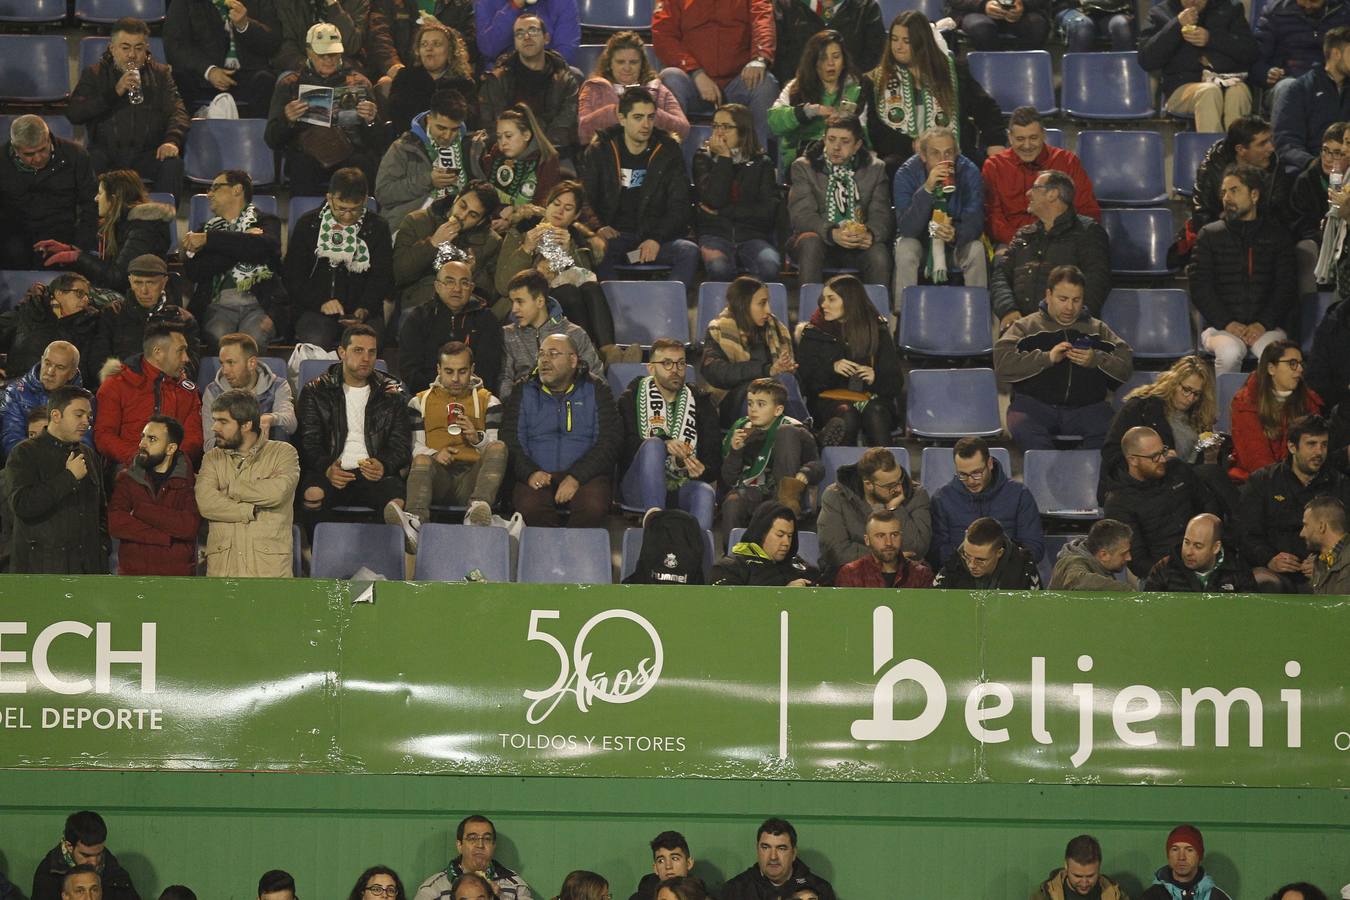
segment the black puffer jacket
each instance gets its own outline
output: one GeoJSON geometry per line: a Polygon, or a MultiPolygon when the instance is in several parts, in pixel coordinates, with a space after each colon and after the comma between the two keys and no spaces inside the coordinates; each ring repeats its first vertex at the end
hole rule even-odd
{"type": "Polygon", "coordinates": [[[982,578],[974,577],[959,551],[950,556],[935,577],[933,587],[940,589],[988,590],[994,589],[1013,590],[1039,590],[1041,586],[1039,570],[1030,553],[1004,536],[1002,556],[991,574],[982,578]]]}
{"type": "Polygon", "coordinates": [[[1175,447],[1175,437],[1167,417],[1166,402],[1163,397],[1141,397],[1128,400],[1118,409],[1107,432],[1101,452],[1102,458],[1099,475],[1098,502],[1102,502],[1115,473],[1126,465],[1120,441],[1126,432],[1135,427],[1149,427],[1156,431],[1166,447],[1175,447]]]}
{"type": "MultiPolygon", "coordinates": [[[[960,149],[962,155],[981,167],[986,158],[985,150],[988,146],[1006,144],[1005,119],[997,103],[973,76],[964,59],[955,62],[957,76],[956,93],[959,118],[960,149]]],[[[916,149],[916,141],[903,131],[893,128],[881,119],[876,98],[879,88],[877,82],[880,77],[879,68],[864,74],[858,108],[866,108],[866,126],[870,145],[877,156],[886,163],[889,172],[913,155],[916,149]]]]}
{"type": "Polygon", "coordinates": [[[334,267],[329,261],[316,255],[322,211],[322,207],[305,214],[293,228],[285,257],[283,282],[295,316],[306,310],[317,312],[331,298],[342,302],[346,316],[350,317],[359,309],[366,309],[368,322],[383,316],[383,300],[393,297],[392,238],[388,224],[381,216],[367,212],[361,221],[357,236],[367,244],[371,265],[363,272],[352,272],[342,265],[334,267]]]}
{"type": "MultiPolygon", "coordinates": [[[[58,845],[46,855],[35,872],[31,900],[61,900],[61,883],[69,868],[65,863],[61,849],[58,845]]],[[[104,900],[140,900],[129,875],[111,851],[105,849],[101,874],[104,900]]]]}
{"type": "MultiPolygon", "coordinates": [[[[1295,177],[1287,198],[1284,219],[1290,226],[1294,241],[1315,240],[1320,246],[1324,222],[1329,206],[1328,195],[1329,181],[1322,169],[1320,156],[1311,161],[1304,170],[1295,177]]],[[[1285,171],[1280,167],[1279,172],[1285,171]]]]}
{"type": "Polygon", "coordinates": [[[1258,590],[1249,561],[1244,559],[1235,546],[1225,543],[1215,568],[1204,582],[1195,571],[1186,567],[1182,558],[1180,544],[1176,544],[1169,555],[1161,557],[1141,583],[1140,589],[1147,592],[1185,592],[1189,593],[1254,592],[1258,590]]]}
{"type": "Polygon", "coordinates": [[[501,371],[503,355],[503,334],[501,324],[478,296],[472,296],[457,314],[438,298],[418,306],[406,314],[400,329],[399,375],[405,383],[419,390],[436,378],[439,347],[450,341],[462,341],[472,348],[474,372],[488,384],[495,384],[501,371]]]}
{"type": "MultiPolygon", "coordinates": [[[[775,519],[793,517],[786,507],[773,501],[766,501],[757,508],[739,542],[712,568],[710,585],[772,586],[783,587],[795,580],[804,578],[814,582],[819,579],[818,571],[798,557],[798,529],[794,530],[789,550],[783,561],[773,561],[763,554],[762,543],[775,519]]],[[[774,894],[761,892],[753,883],[756,879],[768,883],[758,872],[757,867],[752,867],[723,886],[723,898],[773,898],[774,894]]],[[[798,860],[797,865],[804,867],[798,860]]]]}
{"type": "Polygon", "coordinates": [[[21,171],[15,163],[10,143],[6,140],[0,161],[0,214],[3,218],[3,232],[13,228],[31,243],[47,238],[71,244],[91,253],[97,247],[98,215],[96,197],[98,187],[89,154],[84,148],[72,142],[52,136],[53,155],[47,166],[36,172],[21,171]]]}
{"type": "MultiPolygon", "coordinates": [[[[687,174],[679,143],[666,132],[654,128],[650,145],[652,149],[639,202],[638,239],[664,242],[688,234],[691,212],[687,174]]],[[[622,126],[616,125],[596,133],[582,158],[581,176],[590,206],[603,225],[614,221],[622,198],[620,142],[624,141],[622,126]]]]}
{"type": "Polygon", "coordinates": [[[867,390],[895,411],[903,384],[903,375],[897,351],[885,320],[878,317],[878,347],[869,359],[861,349],[846,346],[839,326],[825,321],[818,308],[808,322],[798,328],[796,356],[798,367],[796,375],[805,399],[810,403],[815,402],[823,391],[839,389],[867,390]],[[874,368],[875,378],[870,387],[854,381],[834,370],[835,363],[846,358],[874,368]]]}
{"type": "Polygon", "coordinates": [[[774,900],[779,897],[792,895],[803,889],[811,890],[822,900],[835,900],[836,896],[830,883],[814,873],[799,857],[794,862],[788,881],[783,886],[774,886],[759,870],[757,866],[751,866],[724,884],[721,893],[722,900],[774,900]]]}
{"type": "MultiPolygon", "coordinates": [[[[341,456],[348,432],[342,365],[339,361],[301,390],[298,413],[301,464],[306,471],[322,473],[341,456]]],[[[368,452],[383,464],[387,476],[394,475],[409,465],[411,453],[411,415],[401,382],[375,369],[369,381],[371,392],[365,410],[364,433],[368,452]]]]}
{"type": "Polygon", "coordinates": [[[80,352],[79,370],[85,386],[92,390],[96,389],[100,367],[112,356],[112,320],[115,313],[112,309],[100,309],[91,304],[76,314],[60,318],[53,312],[50,290],[46,285],[33,285],[15,312],[15,326],[14,339],[6,359],[5,370],[16,379],[39,361],[48,344],[58,339],[73,343],[80,352]]]}
{"type": "Polygon", "coordinates": [[[1078,215],[1071,208],[1057,218],[1048,231],[1040,220],[1019,229],[1004,255],[997,260],[990,286],[994,316],[1001,317],[1014,310],[1026,316],[1034,312],[1045,297],[1047,276],[1051,270],[1062,265],[1075,265],[1083,272],[1086,282],[1084,305],[1093,317],[1099,317],[1111,285],[1109,239],[1103,227],[1090,217],[1078,215]]]}
{"type": "Polygon", "coordinates": [[[801,0],[774,0],[774,16],[778,40],[774,55],[773,72],[780,85],[785,85],[794,77],[809,37],[828,28],[839,33],[855,70],[865,72],[879,64],[888,39],[887,24],[877,0],[842,0],[835,5],[828,23],[801,0]]]}
{"type": "Polygon", "coordinates": [[[1302,560],[1309,552],[1306,542],[1300,537],[1304,507],[1312,498],[1327,495],[1335,497],[1350,508],[1350,480],[1333,468],[1330,459],[1306,486],[1296,477],[1292,468],[1292,457],[1253,472],[1241,490],[1240,513],[1240,528],[1241,550],[1252,565],[1264,566],[1279,552],[1291,553],[1302,560]]]}
{"type": "Polygon", "coordinates": [[[1138,47],[1139,64],[1144,68],[1161,74],[1163,97],[1169,97],[1181,84],[1201,82],[1204,67],[1220,73],[1246,73],[1258,56],[1259,48],[1249,26],[1245,7],[1234,0],[1211,0],[1200,14],[1198,24],[1209,32],[1210,40],[1204,48],[1195,46],[1183,40],[1178,17],[1182,9],[1180,0],[1167,0],[1149,8],[1147,23],[1140,36],[1138,47]],[[1208,67],[1202,62],[1202,57],[1208,61],[1208,67]]]}
{"type": "Polygon", "coordinates": [[[125,291],[129,285],[127,269],[133,259],[148,253],[164,259],[168,255],[170,243],[170,226],[176,216],[174,208],[165,204],[154,202],[144,202],[129,208],[115,226],[117,241],[116,255],[106,259],[92,252],[82,253],[71,268],[88,278],[94,286],[107,288],[119,292],[125,291]]]}
{"type": "Polygon", "coordinates": [[[767,154],[760,153],[752,159],[736,163],[726,157],[715,157],[704,149],[699,149],[693,157],[693,178],[696,190],[696,228],[699,235],[720,237],[737,243],[754,239],[766,240],[773,244],[780,197],[774,163],[767,154]]]}
{"type": "Polygon", "coordinates": [[[66,116],[75,125],[85,125],[88,133],[87,146],[100,148],[113,153],[130,150],[150,150],[170,142],[182,150],[190,121],[168,65],[149,58],[141,70],[144,103],[132,105],[125,96],[118,96],[114,88],[123,75],[113,61],[110,50],[105,52],[99,61],[83,71],[67,105],[66,116]]]}
{"type": "Polygon", "coordinates": [[[1350,303],[1343,298],[1329,308],[1314,333],[1312,347],[1305,374],[1308,386],[1322,398],[1327,410],[1339,406],[1350,396],[1350,344],[1350,303]]]}
{"type": "Polygon", "coordinates": [[[1293,242],[1287,229],[1271,219],[1232,222],[1222,219],[1204,226],[1198,235],[1188,272],[1191,301],[1209,326],[1220,330],[1233,320],[1244,324],[1261,323],[1267,330],[1279,327],[1294,328],[1298,323],[1297,278],[1293,242]]]}
{"type": "Polygon", "coordinates": [[[1113,475],[1114,484],[1105,499],[1104,516],[1128,524],[1132,529],[1130,570],[1138,577],[1146,576],[1157,560],[1179,543],[1190,519],[1203,512],[1218,512],[1189,466],[1181,461],[1173,459],[1168,461],[1163,479],[1141,481],[1125,472],[1116,471],[1113,475]]]}
{"type": "MultiPolygon", "coordinates": [[[[230,47],[230,34],[214,0],[177,0],[169,6],[163,29],[165,53],[179,83],[196,95],[209,96],[214,90],[204,76],[210,66],[223,66],[230,47]]],[[[271,56],[279,49],[281,42],[281,23],[272,0],[252,0],[247,4],[248,14],[247,29],[234,33],[241,72],[250,73],[267,70],[271,56]]]]}
{"type": "MultiPolygon", "coordinates": [[[[1191,201],[1191,222],[1196,232],[1205,225],[1222,217],[1223,209],[1220,193],[1225,169],[1236,161],[1235,150],[1226,137],[1214,144],[1207,152],[1197,169],[1191,201]]],[[[1272,153],[1266,172],[1266,184],[1260,195],[1259,214],[1263,216],[1274,215],[1281,221],[1289,221],[1289,196],[1293,181],[1281,165],[1277,154],[1272,153]]],[[[1325,188],[1323,194],[1323,211],[1326,205],[1325,188]]]]}

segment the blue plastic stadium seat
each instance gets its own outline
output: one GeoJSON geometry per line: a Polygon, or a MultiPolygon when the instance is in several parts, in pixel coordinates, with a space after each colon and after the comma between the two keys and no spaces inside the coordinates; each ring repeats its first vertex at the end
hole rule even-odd
{"type": "Polygon", "coordinates": [[[910,372],[907,407],[907,422],[912,434],[919,437],[954,440],[968,436],[992,437],[1001,433],[996,380],[992,368],[966,369],[916,369],[910,372]]]}
{"type": "Polygon", "coordinates": [[[391,580],[405,579],[404,556],[404,536],[401,528],[395,525],[341,522],[322,522],[315,527],[311,561],[311,577],[348,579],[359,569],[365,567],[391,580]]]}
{"type": "MultiPolygon", "coordinates": [[[[34,283],[49,284],[62,270],[53,268],[42,270],[0,270],[0,311],[13,309],[17,306],[34,283]]],[[[12,378],[17,377],[23,373],[8,373],[12,378]]]]}
{"type": "MultiPolygon", "coordinates": [[[[200,231],[203,224],[214,216],[210,211],[208,195],[204,193],[191,195],[189,206],[188,225],[190,231],[200,231]]],[[[252,202],[260,212],[278,216],[278,204],[275,195],[254,194],[252,202]]]]}
{"type": "Polygon", "coordinates": [[[1170,273],[1167,261],[1167,251],[1174,238],[1174,231],[1171,210],[1163,208],[1141,209],[1103,209],[1102,224],[1109,236],[1112,273],[1119,275],[1165,275],[1170,273]]]}
{"type": "Polygon", "coordinates": [[[1080,119],[1111,121],[1146,119],[1155,116],[1155,111],[1149,74],[1139,65],[1136,51],[1068,53],[1062,58],[1062,108],[1067,115],[1080,119]]]}
{"type": "MultiPolygon", "coordinates": [[[[643,531],[642,527],[630,527],[625,530],[622,540],[620,580],[626,579],[635,569],[640,555],[643,531]]],[[[709,580],[711,568],[717,562],[719,557],[715,549],[712,533],[703,529],[704,560],[703,571],[705,583],[709,580]]]]}
{"type": "Polygon", "coordinates": [[[1338,294],[1334,291],[1326,291],[1303,296],[1301,320],[1302,340],[1302,348],[1305,356],[1311,352],[1312,345],[1317,326],[1322,320],[1330,306],[1338,300],[1338,294]]]}
{"type": "Polygon", "coordinates": [[[902,351],[921,356],[967,357],[990,356],[993,351],[991,312],[989,294],[986,288],[937,285],[919,285],[905,288],[902,299],[898,343],[902,351]]]}
{"type": "Polygon", "coordinates": [[[1111,401],[1113,408],[1118,409],[1122,406],[1125,400],[1132,391],[1141,386],[1152,384],[1161,373],[1157,371],[1137,370],[1114,392],[1111,401]]]}
{"type": "Polygon", "coordinates": [[[1083,131],[1078,134],[1078,154],[1092,182],[1094,195],[1102,205],[1143,206],[1157,205],[1167,201],[1163,139],[1156,131],[1083,131]]]}
{"type": "MultiPolygon", "coordinates": [[[[819,306],[819,302],[823,289],[823,284],[812,282],[799,285],[798,322],[808,321],[819,306]]],[[[890,293],[888,286],[875,284],[864,284],[865,289],[877,312],[889,321],[892,317],[890,293]]]]}
{"type": "MultiPolygon", "coordinates": [[[[819,558],[819,542],[818,533],[813,531],[798,531],[797,535],[798,543],[798,555],[803,560],[813,566],[817,566],[819,558]]],[[[746,529],[742,528],[733,528],[728,535],[727,553],[733,546],[740,541],[746,529]]]]}
{"type": "Polygon", "coordinates": [[[1051,579],[1054,566],[1060,551],[1067,542],[1081,535],[1057,534],[1044,534],[1045,554],[1038,566],[1042,588],[1048,588],[1051,579]]]}
{"type": "Polygon", "coordinates": [[[1047,143],[1054,147],[1062,149],[1066,148],[1065,136],[1063,130],[1058,128],[1044,128],[1046,144],[1047,143]]]}
{"type": "MultiPolygon", "coordinates": [[[[695,340],[702,340],[706,334],[708,326],[726,306],[726,292],[730,282],[719,282],[705,281],[700,284],[699,289],[695,340]]],[[[770,297],[770,311],[785,326],[789,325],[787,291],[785,285],[778,282],[771,282],[766,284],[770,297]]]]}
{"type": "Polygon", "coordinates": [[[657,338],[673,338],[684,343],[690,342],[689,325],[684,284],[672,281],[608,281],[601,284],[613,314],[616,343],[623,345],[638,345],[649,347],[657,338]]]}
{"type": "MultiPolygon", "coordinates": [[[[856,463],[869,448],[860,446],[828,446],[821,449],[820,456],[824,469],[824,474],[818,488],[821,492],[836,481],[838,469],[842,466],[856,463]]],[[[908,449],[901,447],[888,447],[901,467],[907,471],[910,470],[908,449]]]]}
{"type": "Polygon", "coordinates": [[[522,532],[520,540],[517,581],[524,583],[570,584],[612,584],[612,564],[608,530],[601,528],[548,528],[527,526],[522,532]]]}
{"type": "Polygon", "coordinates": [[[1225,433],[1231,432],[1231,406],[1233,397],[1244,385],[1249,377],[1248,373],[1235,372],[1219,374],[1216,378],[1217,386],[1217,414],[1216,430],[1225,433]]]}
{"type": "MultiPolygon", "coordinates": [[[[921,483],[930,495],[951,481],[955,476],[954,450],[949,447],[930,447],[923,448],[921,459],[921,483]]],[[[1003,447],[989,447],[991,456],[999,462],[1005,475],[1012,478],[1012,465],[1009,451],[1003,447]]]]}
{"type": "Polygon", "coordinates": [[[414,578],[423,581],[464,581],[469,572],[477,568],[488,582],[511,582],[510,561],[510,537],[506,529],[502,528],[434,523],[424,523],[420,532],[414,578]]]}
{"type": "MultiPolygon", "coordinates": [[[[110,43],[110,37],[104,36],[88,36],[81,39],[79,46],[79,73],[98,62],[110,43]]],[[[150,54],[153,59],[162,63],[166,62],[163,38],[153,35],[150,39],[150,54]]]]}
{"type": "Polygon", "coordinates": [[[1192,334],[1190,304],[1186,291],[1176,289],[1113,289],[1104,304],[1101,318],[1132,347],[1135,359],[1175,360],[1195,352],[1196,342],[1192,334]]]}
{"type": "Polygon", "coordinates": [[[653,9],[652,0],[579,0],[579,16],[582,27],[598,30],[647,30],[651,28],[653,9]]]}
{"type": "Polygon", "coordinates": [[[276,181],[274,155],[263,139],[266,123],[266,119],[213,119],[193,118],[188,138],[185,159],[185,170],[187,179],[196,183],[208,184],[224,169],[238,169],[246,171],[252,179],[255,187],[272,184],[276,181]]]}
{"type": "Polygon", "coordinates": [[[1023,456],[1023,481],[1035,500],[1042,515],[1075,520],[1094,520],[1102,516],[1096,497],[1101,461],[1100,450],[1029,450],[1023,456]]]}
{"type": "Polygon", "coordinates": [[[920,10],[932,22],[936,22],[945,16],[942,0],[881,0],[880,4],[882,11],[884,25],[888,26],[899,13],[910,10],[920,10]]]}
{"type": "Polygon", "coordinates": [[[1212,145],[1225,137],[1224,133],[1203,133],[1186,131],[1174,134],[1173,151],[1173,184],[1177,193],[1183,196],[1189,196],[1193,193],[1195,179],[1199,165],[1212,145]]]}
{"type": "Polygon", "coordinates": [[[1043,50],[1024,51],[972,52],[966,56],[972,74],[998,104],[1003,114],[1009,114],[1018,107],[1033,106],[1043,117],[1058,113],[1054,91],[1054,79],[1050,54],[1043,50]]]}
{"type": "Polygon", "coordinates": [[[30,103],[49,103],[67,100],[71,89],[66,40],[62,35],[0,35],[0,100],[30,103]]]}
{"type": "Polygon", "coordinates": [[[694,155],[707,141],[711,136],[712,130],[710,125],[700,124],[691,124],[689,133],[682,143],[682,148],[686,169],[692,183],[693,172],[692,167],[694,155]]]}
{"type": "Polygon", "coordinates": [[[76,20],[84,24],[97,25],[109,25],[124,17],[130,17],[140,19],[151,25],[165,21],[166,0],[76,0],[74,12],[76,20]]]}
{"type": "Polygon", "coordinates": [[[63,22],[67,13],[67,0],[0,0],[0,24],[42,24],[63,22]]]}

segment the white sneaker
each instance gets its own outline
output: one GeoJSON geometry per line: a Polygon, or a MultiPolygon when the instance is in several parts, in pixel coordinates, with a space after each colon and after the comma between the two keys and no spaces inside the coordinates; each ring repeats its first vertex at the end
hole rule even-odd
{"type": "Polygon", "coordinates": [[[407,553],[416,555],[420,533],[421,521],[418,516],[408,513],[396,503],[389,501],[384,508],[384,521],[388,524],[397,525],[402,528],[405,536],[405,548],[407,553]]]}
{"type": "Polygon", "coordinates": [[[493,512],[489,504],[483,501],[472,501],[468,507],[465,523],[476,526],[487,526],[491,525],[493,512]]]}

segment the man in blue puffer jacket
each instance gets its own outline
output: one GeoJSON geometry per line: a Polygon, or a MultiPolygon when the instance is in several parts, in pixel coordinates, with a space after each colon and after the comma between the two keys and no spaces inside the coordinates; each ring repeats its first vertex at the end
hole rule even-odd
{"type": "Polygon", "coordinates": [[[1255,27],[1255,35],[1259,49],[1258,59],[1251,69],[1248,80],[1251,87],[1268,89],[1267,104],[1273,109],[1281,93],[1314,66],[1324,63],[1322,42],[1327,30],[1342,25],[1350,25],[1350,4],[1340,0],[1278,0],[1264,9],[1255,27]]]}
{"type": "Polygon", "coordinates": [[[998,461],[991,457],[987,443],[982,438],[966,437],[957,442],[954,448],[956,476],[932,495],[931,506],[933,534],[929,557],[939,567],[955,553],[964,540],[967,527],[979,517],[992,517],[1001,524],[1007,537],[1021,546],[1039,563],[1044,556],[1045,548],[1039,510],[1030,492],[1020,483],[1011,480],[998,461]]]}
{"type": "MultiPolygon", "coordinates": [[[[49,392],[68,383],[80,388],[83,380],[79,370],[79,350],[68,341],[58,340],[47,345],[40,361],[21,377],[6,386],[0,404],[0,450],[6,458],[16,445],[26,439],[28,415],[32,410],[46,405],[49,392]]],[[[93,446],[92,427],[83,438],[86,444],[93,446]]]]}
{"type": "Polygon", "coordinates": [[[550,334],[540,344],[536,369],[522,381],[510,397],[504,410],[500,435],[510,451],[510,468],[516,480],[513,494],[514,506],[529,526],[559,526],[561,510],[569,509],[568,527],[602,527],[611,502],[611,478],[622,442],[621,422],[611,392],[604,380],[593,374],[579,359],[576,346],[566,334],[550,334]]]}

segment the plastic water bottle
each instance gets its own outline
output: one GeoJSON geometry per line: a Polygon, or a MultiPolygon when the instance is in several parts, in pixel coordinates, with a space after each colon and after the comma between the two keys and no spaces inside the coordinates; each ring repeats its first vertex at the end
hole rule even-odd
{"type": "Polygon", "coordinates": [[[129,88],[126,95],[129,103],[132,105],[141,105],[144,101],[144,96],[142,88],[140,70],[134,67],[127,68],[127,74],[135,74],[135,79],[129,88]]]}
{"type": "Polygon", "coordinates": [[[1343,186],[1345,175],[1345,162],[1339,159],[1334,165],[1329,177],[1329,185],[1332,191],[1338,190],[1343,186]]]}

